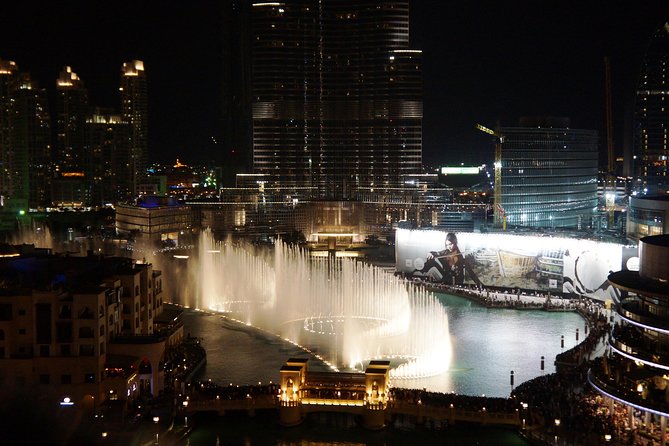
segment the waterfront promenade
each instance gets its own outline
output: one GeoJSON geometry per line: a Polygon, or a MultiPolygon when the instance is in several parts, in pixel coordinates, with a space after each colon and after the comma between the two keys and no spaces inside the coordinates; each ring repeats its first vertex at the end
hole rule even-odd
{"type": "MultiPolygon", "coordinates": [[[[447,426],[462,423],[484,425],[509,425],[540,444],[555,444],[557,430],[553,420],[561,419],[562,427],[557,439],[560,444],[599,445],[607,432],[615,432],[615,425],[591,404],[596,398],[588,392],[582,371],[587,369],[590,355],[599,348],[607,330],[608,322],[601,304],[584,299],[569,300],[545,295],[519,295],[497,290],[487,294],[480,290],[462,289],[435,289],[435,290],[465,297],[489,307],[517,308],[521,304],[539,310],[580,311],[588,320],[581,342],[574,348],[560,354],[569,366],[559,368],[559,373],[543,376],[519,385],[511,398],[490,398],[428,392],[421,390],[391,388],[385,409],[384,417],[387,426],[417,427],[431,429],[443,429],[447,426]],[[590,435],[574,435],[581,427],[589,429],[590,435]]],[[[276,395],[278,384],[259,386],[219,386],[214,383],[191,381],[180,395],[179,389],[159,425],[151,424],[151,414],[146,415],[144,441],[123,444],[147,444],[151,442],[150,434],[159,429],[161,444],[182,444],[194,422],[196,412],[239,413],[255,416],[259,410],[278,413],[281,404],[276,395]]],[[[363,410],[361,402],[348,406],[349,401],[323,401],[304,404],[304,415],[314,412],[346,412],[354,415],[363,410]]],[[[622,436],[613,435],[611,444],[621,444],[622,436]]]]}

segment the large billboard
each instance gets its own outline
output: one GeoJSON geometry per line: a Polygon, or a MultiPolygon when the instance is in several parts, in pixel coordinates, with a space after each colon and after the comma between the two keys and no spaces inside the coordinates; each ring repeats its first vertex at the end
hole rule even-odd
{"type": "Polygon", "coordinates": [[[610,299],[615,291],[607,280],[608,274],[635,264],[636,248],[616,244],[566,238],[499,234],[465,233],[450,233],[433,230],[414,230],[398,229],[396,235],[396,270],[408,277],[422,277],[432,281],[453,284],[470,284],[581,294],[601,299],[610,299]]]}

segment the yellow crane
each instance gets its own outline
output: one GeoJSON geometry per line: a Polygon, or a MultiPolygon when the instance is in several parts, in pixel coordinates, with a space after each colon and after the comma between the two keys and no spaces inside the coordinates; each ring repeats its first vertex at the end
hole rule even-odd
{"type": "Polygon", "coordinates": [[[608,228],[612,227],[614,223],[615,200],[616,192],[616,172],[613,135],[612,102],[611,87],[611,74],[610,61],[608,55],[604,59],[605,100],[606,134],[607,158],[607,171],[604,180],[604,197],[605,207],[608,217],[608,228]]]}
{"type": "Polygon", "coordinates": [[[494,173],[494,210],[495,222],[503,224],[503,230],[506,230],[506,215],[502,205],[502,145],[504,141],[504,137],[500,132],[499,121],[496,126],[496,131],[477,123],[475,126],[478,130],[491,135],[495,137],[495,150],[494,173]]]}

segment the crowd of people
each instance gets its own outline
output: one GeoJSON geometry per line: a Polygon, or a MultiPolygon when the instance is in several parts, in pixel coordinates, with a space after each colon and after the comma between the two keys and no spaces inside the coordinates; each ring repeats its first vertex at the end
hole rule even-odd
{"type": "Polygon", "coordinates": [[[488,412],[514,414],[520,407],[518,401],[510,398],[462,395],[451,393],[446,393],[432,392],[422,389],[391,388],[389,392],[390,401],[395,403],[418,404],[422,404],[433,407],[444,408],[448,408],[452,407],[458,410],[473,411],[480,411],[484,409],[488,412]]]}
{"type": "Polygon", "coordinates": [[[608,336],[611,326],[606,315],[595,307],[591,307],[589,303],[577,306],[577,310],[586,318],[587,322],[586,326],[589,330],[584,341],[578,344],[574,347],[557,355],[555,360],[558,371],[569,371],[568,369],[582,364],[590,359],[593,352],[604,339],[608,336]]]}
{"type": "MultiPolygon", "coordinates": [[[[389,404],[418,404],[435,407],[477,412],[484,410],[492,413],[519,414],[523,421],[524,432],[540,441],[554,443],[580,445],[601,444],[605,438],[615,444],[627,444],[652,445],[655,439],[651,434],[656,426],[652,423],[644,425],[644,431],[637,429],[627,408],[604,398],[590,387],[587,376],[589,370],[602,370],[608,375],[619,376],[622,381],[626,375],[613,358],[593,358],[593,354],[611,332],[610,318],[600,302],[583,298],[563,298],[546,293],[526,292],[516,289],[484,288],[480,286],[460,286],[423,282],[428,287],[463,296],[490,307],[577,311],[587,320],[583,332],[584,339],[573,348],[556,356],[556,373],[539,376],[516,387],[509,398],[501,398],[430,392],[424,389],[391,388],[388,392],[389,404]]],[[[219,399],[236,400],[270,395],[278,396],[280,387],[274,383],[243,386],[221,386],[209,381],[192,381],[186,390],[186,397],[196,399],[219,399]]],[[[180,347],[170,352],[167,363],[174,364],[185,361],[189,365],[198,360],[197,349],[180,347]]],[[[635,333],[619,329],[613,331],[620,337],[634,337],[635,333]]],[[[647,398],[655,398],[652,384],[645,387],[647,398]]],[[[657,397],[665,399],[668,391],[657,397]]]]}
{"type": "Polygon", "coordinates": [[[222,386],[215,383],[210,380],[206,381],[196,381],[190,383],[185,392],[186,396],[191,399],[202,400],[216,399],[233,400],[240,400],[248,398],[254,398],[263,395],[278,395],[279,389],[279,385],[274,383],[251,385],[236,385],[230,384],[227,386],[222,386]]]}
{"type": "Polygon", "coordinates": [[[164,364],[166,388],[178,392],[181,386],[188,381],[197,370],[206,360],[206,352],[199,339],[189,335],[180,343],[174,346],[168,347],[165,352],[165,359],[164,364]]]}

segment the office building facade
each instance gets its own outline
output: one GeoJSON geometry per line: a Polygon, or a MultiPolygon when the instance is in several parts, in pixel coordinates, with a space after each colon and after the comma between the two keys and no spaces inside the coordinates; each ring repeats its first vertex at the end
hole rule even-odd
{"type": "Polygon", "coordinates": [[[669,73],[667,69],[669,62],[669,23],[666,24],[654,33],[647,48],[641,69],[639,83],[636,93],[634,122],[634,165],[635,175],[639,180],[639,188],[650,192],[669,188],[669,144],[668,140],[669,124],[669,73]]]}
{"type": "Polygon", "coordinates": [[[51,137],[47,95],[45,90],[40,88],[28,73],[20,73],[15,62],[0,60],[0,196],[0,207],[7,209],[11,212],[22,211],[26,212],[30,209],[44,208],[48,201],[48,193],[50,142],[51,137]]]}
{"type": "Polygon", "coordinates": [[[57,163],[56,168],[56,173],[67,177],[73,174],[80,174],[83,178],[83,171],[86,119],[89,115],[88,92],[83,82],[70,66],[65,66],[61,72],[56,82],[57,90],[57,114],[56,159],[57,163]]]}
{"type": "Polygon", "coordinates": [[[121,99],[121,117],[129,126],[129,142],[131,163],[130,167],[132,178],[132,190],[135,195],[138,189],[138,185],[146,175],[146,169],[148,165],[148,101],[147,78],[143,61],[133,60],[123,64],[121,70],[121,83],[120,87],[121,99]]]}
{"type": "Polygon", "coordinates": [[[129,135],[130,129],[128,123],[112,110],[96,108],[92,114],[87,118],[86,125],[85,177],[87,182],[88,200],[92,206],[103,206],[107,204],[127,201],[132,197],[133,177],[131,168],[132,162],[129,141],[129,135]]]}
{"type": "Polygon", "coordinates": [[[251,105],[254,173],[271,177],[276,185],[284,187],[314,187],[320,199],[353,199],[360,189],[401,187],[406,176],[420,173],[422,142],[422,52],[409,48],[409,1],[364,0],[355,2],[326,0],[312,1],[253,3],[250,11],[251,33],[251,105]]]}
{"type": "Polygon", "coordinates": [[[567,118],[521,118],[519,127],[505,127],[500,130],[503,136],[501,190],[502,209],[508,225],[554,228],[558,227],[577,228],[587,224],[597,206],[598,138],[597,131],[571,129],[567,118]]]}

